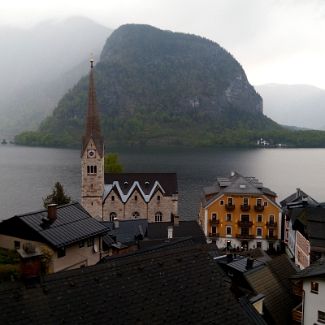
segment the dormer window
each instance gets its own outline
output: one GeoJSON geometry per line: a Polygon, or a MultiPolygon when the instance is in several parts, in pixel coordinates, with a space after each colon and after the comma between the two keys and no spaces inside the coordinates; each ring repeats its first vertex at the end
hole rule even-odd
{"type": "Polygon", "coordinates": [[[150,182],[149,184],[149,181],[146,181],[145,184],[145,186],[149,186],[150,182]]]}

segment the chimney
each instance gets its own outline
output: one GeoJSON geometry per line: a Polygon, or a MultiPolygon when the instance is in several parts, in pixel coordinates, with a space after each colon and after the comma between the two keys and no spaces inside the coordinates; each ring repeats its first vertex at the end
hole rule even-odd
{"type": "Polygon", "coordinates": [[[229,263],[233,261],[233,254],[232,253],[228,253],[226,257],[227,259],[227,263],[229,263]]]}
{"type": "Polygon", "coordinates": [[[249,270],[253,268],[253,265],[254,259],[250,257],[247,257],[246,270],[249,270]]]}
{"type": "Polygon", "coordinates": [[[48,207],[48,220],[52,222],[54,222],[57,218],[57,204],[49,204],[48,207]]]}
{"type": "Polygon", "coordinates": [[[178,226],[179,224],[179,216],[175,215],[173,218],[173,224],[174,226],[178,226]]]}
{"type": "Polygon", "coordinates": [[[173,237],[173,226],[168,226],[168,239],[172,239],[173,237]]]}
{"type": "Polygon", "coordinates": [[[119,220],[116,216],[114,219],[114,229],[120,228],[119,227],[119,220]]]}

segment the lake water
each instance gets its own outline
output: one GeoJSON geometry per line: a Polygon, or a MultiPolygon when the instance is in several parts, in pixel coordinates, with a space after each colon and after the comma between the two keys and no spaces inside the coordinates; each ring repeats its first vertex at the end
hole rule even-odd
{"type": "MultiPolygon", "coordinates": [[[[325,149],[170,149],[166,150],[138,149],[114,149],[113,151],[119,153],[120,160],[127,172],[176,172],[178,176],[179,198],[179,212],[181,217],[185,219],[191,219],[197,216],[200,196],[202,187],[209,185],[219,176],[227,176],[232,171],[236,171],[245,176],[254,176],[258,178],[268,187],[277,193],[279,201],[295,191],[298,186],[317,200],[325,201],[325,149]]],[[[42,198],[48,194],[56,181],[60,181],[70,196],[75,200],[80,200],[80,150],[20,147],[12,145],[0,145],[0,219],[8,218],[16,214],[30,212],[42,208],[42,198]]]]}

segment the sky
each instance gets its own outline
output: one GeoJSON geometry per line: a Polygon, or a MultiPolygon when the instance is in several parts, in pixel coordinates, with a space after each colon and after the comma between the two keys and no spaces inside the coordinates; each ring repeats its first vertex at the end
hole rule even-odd
{"type": "Polygon", "coordinates": [[[325,89],[325,0],[90,0],[13,0],[7,1],[1,0],[0,24],[28,28],[45,20],[58,20],[67,18],[71,16],[84,16],[108,27],[115,28],[126,23],[141,23],[153,25],[159,28],[199,35],[213,40],[221,45],[239,61],[245,70],[250,82],[255,85],[270,83],[297,84],[309,84],[325,89]]]}

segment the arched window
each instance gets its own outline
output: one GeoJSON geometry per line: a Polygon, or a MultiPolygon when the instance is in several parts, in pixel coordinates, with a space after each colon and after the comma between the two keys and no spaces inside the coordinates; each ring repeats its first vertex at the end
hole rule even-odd
{"type": "Polygon", "coordinates": [[[137,212],[133,212],[132,217],[135,219],[139,218],[140,216],[139,212],[135,211],[137,212]]]}
{"type": "Polygon", "coordinates": [[[109,219],[110,221],[114,221],[114,220],[117,216],[118,215],[114,212],[111,212],[110,215],[109,219]]]}
{"type": "Polygon", "coordinates": [[[155,222],[162,222],[162,213],[160,212],[156,212],[155,217],[155,222]]]}

